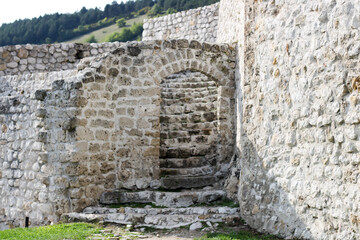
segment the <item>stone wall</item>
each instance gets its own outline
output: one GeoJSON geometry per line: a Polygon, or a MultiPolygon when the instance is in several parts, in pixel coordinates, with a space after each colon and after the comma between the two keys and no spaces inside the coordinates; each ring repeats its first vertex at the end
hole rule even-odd
{"type": "Polygon", "coordinates": [[[146,19],[144,22],[144,29],[142,38],[144,41],[149,40],[158,40],[181,39],[195,40],[214,43],[217,37],[217,32],[219,4],[218,3],[212,5],[180,12],[153,19],[146,19]]]}
{"type": "Polygon", "coordinates": [[[241,209],[241,215],[249,225],[261,231],[280,235],[286,237],[296,237],[308,239],[360,239],[359,204],[360,196],[359,189],[360,131],[359,54],[360,50],[359,15],[360,3],[352,1],[260,1],[246,0],[239,3],[239,9],[234,10],[234,0],[222,0],[220,8],[220,17],[230,16],[227,20],[220,21],[219,29],[223,29],[221,36],[225,39],[233,38],[232,26],[237,25],[244,29],[233,39],[240,43],[237,82],[237,102],[239,114],[237,134],[237,144],[239,155],[238,164],[241,170],[238,196],[241,209]]]}
{"type": "MultiPolygon", "coordinates": [[[[0,77],[0,124],[1,128],[0,135],[0,191],[1,195],[0,208],[0,229],[19,226],[24,226],[26,217],[30,218],[30,225],[46,224],[56,221],[58,215],[69,210],[63,191],[68,181],[63,176],[66,163],[61,153],[65,151],[67,139],[49,127],[46,119],[53,116],[52,111],[63,118],[68,114],[67,109],[55,109],[44,105],[42,101],[46,96],[47,91],[52,89],[53,79],[69,79],[73,82],[74,71],[28,75],[0,77]],[[56,157],[47,153],[57,151],[56,157]],[[47,89],[42,91],[38,89],[47,89]],[[51,147],[48,143],[52,143],[51,147]]],[[[52,119],[57,124],[63,124],[61,119],[52,119]]]]}
{"type": "Polygon", "coordinates": [[[67,44],[63,43],[61,44],[45,45],[32,45],[28,44],[26,45],[6,46],[0,47],[0,76],[9,75],[27,74],[29,73],[68,70],[75,69],[80,60],[86,57],[101,55],[102,54],[113,50],[120,46],[119,41],[114,43],[104,43],[98,44],[94,43],[90,44],[75,44],[71,43],[67,44]]]}
{"type": "Polygon", "coordinates": [[[80,204],[89,205],[89,199],[97,201],[101,193],[107,190],[116,188],[137,189],[156,188],[160,187],[159,183],[161,130],[160,123],[160,109],[162,100],[160,83],[168,76],[183,71],[190,70],[204,73],[216,79],[218,87],[218,97],[221,102],[217,107],[225,110],[217,114],[217,119],[222,119],[218,124],[222,126],[220,131],[223,137],[219,139],[218,146],[220,153],[218,160],[219,166],[228,162],[232,152],[233,138],[226,137],[232,134],[233,114],[229,107],[233,100],[234,56],[235,50],[226,45],[221,47],[217,45],[201,44],[195,41],[180,40],[170,42],[164,41],[137,43],[130,43],[123,48],[118,49],[104,59],[99,58],[87,63],[87,59],[79,65],[80,73],[83,77],[84,87],[81,91],[86,100],[76,120],[82,124],[76,128],[77,144],[82,145],[78,155],[82,172],[78,172],[81,183],[72,191],[84,193],[77,195],[80,204]]]}
{"type": "MultiPolygon", "coordinates": [[[[178,40],[179,41],[132,42],[125,44],[111,52],[101,56],[82,59],[75,70],[49,73],[39,73],[0,77],[0,124],[1,128],[0,163],[2,167],[0,172],[1,210],[0,227],[23,226],[25,217],[29,217],[31,225],[45,224],[57,221],[62,213],[73,211],[80,211],[85,207],[98,203],[101,193],[119,188],[132,189],[160,188],[161,184],[160,179],[160,149],[161,141],[160,112],[163,88],[161,84],[167,77],[183,72],[192,71],[212,79],[213,83],[209,88],[216,92],[217,106],[209,106],[211,113],[200,117],[210,117],[216,113],[217,141],[213,143],[218,150],[215,171],[222,175],[224,167],[230,161],[234,144],[234,121],[232,107],[234,103],[234,86],[235,48],[231,45],[202,44],[196,41],[178,40]]],[[[189,109],[197,109],[199,101],[206,101],[207,97],[200,95],[189,100],[189,109]]]]}

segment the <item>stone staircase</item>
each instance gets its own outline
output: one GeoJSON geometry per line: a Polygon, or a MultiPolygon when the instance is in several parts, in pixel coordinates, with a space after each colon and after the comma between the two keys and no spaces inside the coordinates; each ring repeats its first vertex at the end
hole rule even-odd
{"type": "Polygon", "coordinates": [[[160,121],[161,126],[160,149],[160,176],[161,188],[157,190],[134,191],[120,190],[103,193],[100,199],[100,205],[96,207],[86,207],[82,213],[71,213],[63,215],[63,221],[71,221],[99,222],[131,225],[135,227],[151,227],[159,229],[171,229],[191,225],[201,226],[201,222],[205,222],[209,225],[220,222],[228,224],[240,224],[239,208],[226,206],[222,203],[227,200],[225,191],[221,190],[221,176],[216,172],[218,133],[217,126],[218,122],[216,113],[217,105],[217,90],[216,83],[202,73],[188,71],[172,75],[162,80],[162,97],[160,121]],[[109,206],[116,206],[116,208],[109,208],[109,206]]]}
{"type": "Polygon", "coordinates": [[[174,74],[164,79],[161,84],[162,90],[161,96],[162,100],[160,121],[161,127],[160,166],[160,172],[162,188],[171,190],[175,189],[194,188],[198,188],[210,185],[216,182],[215,174],[216,168],[217,121],[216,116],[217,94],[216,82],[201,73],[188,71],[178,74],[174,74]]]}
{"type": "Polygon", "coordinates": [[[62,221],[67,222],[97,222],[115,224],[131,225],[136,228],[145,227],[150,227],[158,229],[171,229],[198,224],[202,222],[211,223],[222,223],[235,225],[240,223],[239,210],[237,207],[223,206],[216,206],[217,203],[223,203],[226,199],[226,193],[222,190],[207,187],[203,189],[187,190],[176,192],[150,191],[129,192],[131,191],[116,191],[103,193],[100,200],[101,205],[96,207],[87,207],[80,213],[67,213],[62,216],[62,221]],[[136,203],[143,206],[130,207],[129,204],[133,205],[136,203]]]}

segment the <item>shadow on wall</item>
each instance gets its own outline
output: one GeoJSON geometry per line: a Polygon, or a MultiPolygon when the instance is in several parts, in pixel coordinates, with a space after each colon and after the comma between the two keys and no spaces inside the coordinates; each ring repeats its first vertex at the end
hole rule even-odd
{"type": "Polygon", "coordinates": [[[240,176],[240,181],[238,196],[242,216],[252,228],[262,232],[266,232],[284,237],[294,237],[308,239],[314,239],[309,229],[298,215],[293,205],[292,205],[284,188],[288,188],[287,183],[283,183],[276,179],[272,172],[264,169],[255,147],[246,134],[242,134],[241,138],[242,146],[242,150],[240,156],[239,163],[241,171],[240,176]],[[273,229],[270,233],[269,229],[273,229]]]}

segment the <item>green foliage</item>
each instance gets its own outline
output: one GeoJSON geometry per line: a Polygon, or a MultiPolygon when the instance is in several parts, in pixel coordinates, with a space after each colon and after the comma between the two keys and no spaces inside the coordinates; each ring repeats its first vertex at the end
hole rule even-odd
{"type": "Polygon", "coordinates": [[[281,239],[274,236],[268,235],[263,235],[246,231],[239,231],[241,232],[225,234],[226,233],[210,233],[200,238],[196,238],[193,240],[279,240],[281,239]]]}
{"type": "Polygon", "coordinates": [[[141,9],[135,14],[138,16],[147,14],[150,10],[152,8],[149,6],[146,7],[141,9]]]}
{"type": "Polygon", "coordinates": [[[120,31],[121,32],[116,32],[108,36],[106,40],[108,42],[116,42],[114,41],[124,42],[129,41],[133,39],[133,35],[130,29],[129,28],[125,28],[120,31]]]}
{"type": "MultiPolygon", "coordinates": [[[[63,42],[115,23],[119,18],[130,18],[136,15],[147,14],[152,17],[164,13],[174,13],[174,10],[180,11],[212,4],[220,0],[159,0],[155,1],[151,0],[134,0],[118,3],[115,1],[111,4],[107,4],[103,11],[97,8],[93,9],[87,9],[84,7],[78,12],[70,14],[47,14],[37,18],[20,20],[7,24],[0,25],[0,46],[7,45],[25,44],[28,43],[35,44],[63,42]]],[[[134,36],[134,40],[138,37],[134,36]]]]}
{"type": "Polygon", "coordinates": [[[148,11],[147,15],[150,17],[153,17],[161,13],[161,7],[157,4],[156,4],[148,11]]]}
{"type": "Polygon", "coordinates": [[[88,37],[85,41],[87,43],[97,43],[97,41],[94,35],[92,35],[88,37]]]}
{"type": "Polygon", "coordinates": [[[120,32],[116,32],[108,36],[106,39],[107,42],[116,42],[114,41],[124,42],[133,40],[138,39],[139,35],[141,37],[143,30],[143,24],[139,23],[135,23],[129,28],[123,28],[120,32]]]}
{"type": "Polygon", "coordinates": [[[237,202],[235,202],[231,200],[225,199],[226,200],[217,201],[209,203],[199,203],[194,206],[211,206],[226,207],[237,208],[239,207],[239,203],[237,202]]]}
{"type": "Polygon", "coordinates": [[[170,9],[167,9],[165,13],[168,14],[173,14],[177,12],[177,10],[173,8],[168,8],[170,9]]]}
{"type": "Polygon", "coordinates": [[[15,240],[21,239],[32,240],[53,240],[72,239],[81,240],[85,239],[92,234],[99,233],[100,229],[95,226],[95,225],[83,223],[74,223],[72,224],[60,224],[51,226],[32,228],[20,228],[9,230],[0,231],[0,239],[15,240]]]}
{"type": "Polygon", "coordinates": [[[143,24],[141,23],[134,23],[131,27],[130,29],[131,31],[134,35],[135,36],[142,35],[143,29],[143,24]]]}
{"type": "Polygon", "coordinates": [[[72,33],[76,36],[85,34],[101,28],[108,26],[112,24],[116,21],[116,18],[104,18],[95,23],[86,25],[79,25],[76,29],[72,30],[72,33]]]}
{"type": "Polygon", "coordinates": [[[121,18],[117,20],[116,19],[116,23],[119,28],[121,28],[125,26],[126,25],[126,21],[125,18],[121,18]]]}

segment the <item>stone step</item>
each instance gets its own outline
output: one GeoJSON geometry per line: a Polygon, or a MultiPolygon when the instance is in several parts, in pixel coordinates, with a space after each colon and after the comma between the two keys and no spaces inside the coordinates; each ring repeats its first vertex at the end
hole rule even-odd
{"type": "MultiPolygon", "coordinates": [[[[208,128],[211,126],[216,125],[217,127],[217,122],[215,121],[208,122],[204,119],[200,118],[205,114],[190,113],[185,115],[183,113],[182,115],[178,114],[179,115],[174,114],[162,115],[160,117],[160,122],[162,125],[169,124],[175,124],[173,123],[182,124],[186,124],[190,126],[190,125],[194,126],[191,128],[195,129],[199,129],[195,127],[197,124],[200,128],[208,128]]],[[[205,115],[207,115],[206,112],[205,115]]]]}
{"type": "Polygon", "coordinates": [[[214,207],[188,207],[184,208],[182,207],[174,208],[176,207],[160,208],[155,208],[148,206],[143,207],[145,208],[121,207],[117,208],[99,207],[88,207],[83,210],[82,213],[89,214],[118,214],[116,213],[129,214],[127,215],[134,214],[155,215],[201,215],[222,214],[233,215],[239,213],[239,208],[212,206],[214,207]]]}
{"type": "Polygon", "coordinates": [[[210,153],[209,144],[203,145],[203,149],[207,150],[205,151],[198,151],[200,148],[201,147],[199,143],[196,147],[178,148],[161,148],[160,151],[160,157],[163,158],[183,158],[198,157],[202,157],[206,156],[206,154],[210,153]]]}
{"type": "Polygon", "coordinates": [[[238,208],[218,207],[210,208],[198,207],[197,209],[193,208],[179,209],[180,208],[156,209],[151,208],[139,209],[124,208],[114,209],[109,209],[109,210],[97,208],[85,209],[83,213],[73,213],[63,214],[61,218],[63,222],[98,222],[122,224],[126,225],[130,224],[136,227],[153,227],[159,229],[172,229],[190,225],[197,222],[214,222],[212,223],[220,222],[229,224],[233,223],[234,224],[240,220],[238,208]]]}
{"type": "Polygon", "coordinates": [[[210,78],[206,76],[199,72],[194,72],[190,70],[188,70],[186,71],[174,74],[171,75],[166,78],[165,81],[178,81],[180,79],[200,79],[206,81],[210,80],[208,79],[210,78]]]}
{"type": "Polygon", "coordinates": [[[182,133],[182,131],[179,135],[179,131],[169,130],[168,132],[161,130],[162,137],[160,141],[160,144],[167,148],[173,149],[179,146],[179,143],[182,143],[181,146],[194,147],[198,145],[208,145],[213,143],[217,141],[218,137],[214,134],[204,135],[201,134],[197,135],[190,135],[187,131],[187,135],[182,133]]]}
{"type": "Polygon", "coordinates": [[[204,82],[191,82],[187,81],[177,82],[173,81],[175,82],[168,82],[164,84],[161,84],[162,87],[166,89],[181,89],[188,88],[192,89],[207,88],[216,88],[216,83],[212,81],[204,82]]]}
{"type": "Polygon", "coordinates": [[[189,176],[169,176],[167,177],[161,179],[162,188],[171,190],[178,189],[184,189],[195,188],[199,188],[212,185],[216,182],[216,177],[214,176],[195,176],[197,177],[189,176]]]}
{"type": "Polygon", "coordinates": [[[166,99],[179,99],[177,100],[188,98],[200,98],[207,97],[213,95],[217,95],[218,93],[217,89],[209,89],[203,88],[205,89],[186,89],[182,89],[182,91],[178,90],[176,91],[172,89],[167,89],[167,91],[162,91],[161,94],[161,98],[166,99]]]}
{"type": "MultiPolygon", "coordinates": [[[[218,98],[217,95],[212,95],[202,98],[189,98],[191,97],[185,98],[185,101],[181,101],[182,104],[189,104],[206,103],[214,103],[216,102],[218,98]]],[[[162,105],[165,106],[169,105],[178,104],[180,103],[180,100],[178,99],[162,99],[162,105]]]]}
{"type": "Polygon", "coordinates": [[[106,205],[120,204],[133,203],[151,203],[157,206],[172,207],[187,207],[191,206],[195,204],[208,204],[216,201],[220,201],[226,199],[226,193],[222,190],[205,188],[205,189],[196,190],[190,191],[172,192],[150,191],[129,192],[125,191],[118,191],[106,192],[102,194],[100,199],[100,203],[106,205]]]}
{"type": "Polygon", "coordinates": [[[184,176],[182,175],[190,176],[188,175],[195,176],[199,176],[210,175],[214,174],[215,170],[214,167],[208,166],[202,166],[202,167],[182,168],[160,168],[160,176],[184,176]]]}
{"type": "Polygon", "coordinates": [[[216,164],[216,160],[215,158],[211,159],[210,160],[203,157],[191,157],[187,158],[168,158],[160,159],[160,168],[183,168],[200,167],[206,165],[214,165],[216,164]]]}
{"type": "Polygon", "coordinates": [[[207,114],[214,113],[215,117],[216,116],[216,112],[214,104],[211,104],[214,106],[209,105],[205,103],[199,103],[195,105],[193,104],[184,104],[184,106],[178,106],[174,105],[168,106],[163,106],[161,110],[161,114],[166,116],[167,115],[189,114],[194,113],[200,114],[207,113],[207,114]]]}

